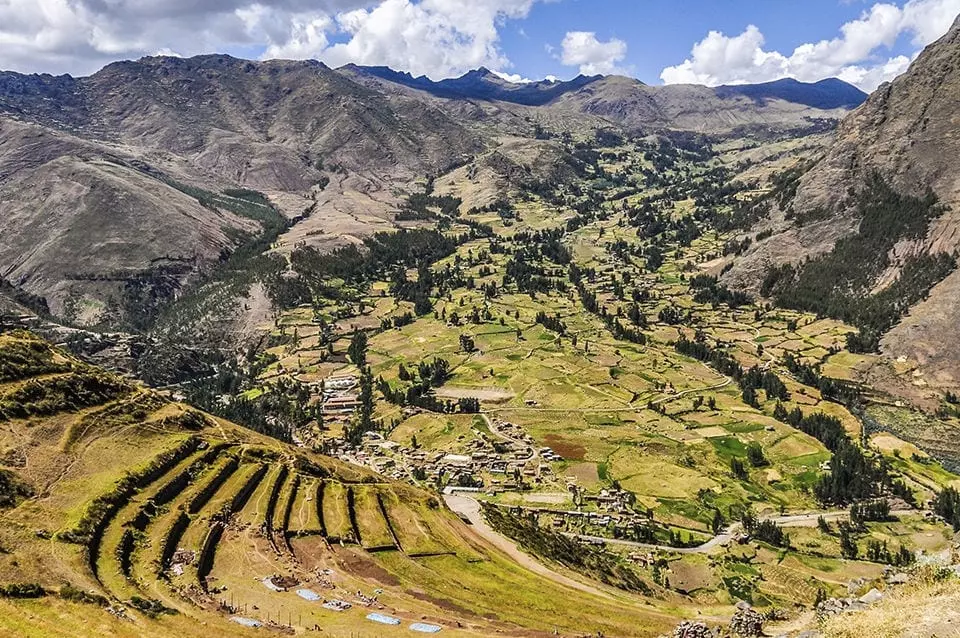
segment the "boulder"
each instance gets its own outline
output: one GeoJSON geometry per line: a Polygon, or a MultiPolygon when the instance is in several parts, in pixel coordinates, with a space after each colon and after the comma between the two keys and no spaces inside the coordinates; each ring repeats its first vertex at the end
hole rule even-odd
{"type": "Polygon", "coordinates": [[[673,638],[714,638],[715,634],[704,622],[698,621],[682,621],[675,629],[673,633],[673,638]]]}
{"type": "Polygon", "coordinates": [[[763,634],[763,630],[764,616],[754,610],[747,603],[737,604],[737,609],[730,621],[730,630],[733,635],[743,638],[755,638],[763,634]]]}

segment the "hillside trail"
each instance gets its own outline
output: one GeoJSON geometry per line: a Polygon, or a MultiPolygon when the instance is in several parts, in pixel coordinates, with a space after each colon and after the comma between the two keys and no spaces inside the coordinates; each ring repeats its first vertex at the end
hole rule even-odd
{"type": "MultiPolygon", "coordinates": [[[[565,537],[591,542],[599,542],[651,551],[662,551],[683,554],[706,554],[717,548],[728,544],[744,530],[740,522],[730,525],[701,545],[683,548],[589,535],[565,533],[565,537]]],[[[479,533],[499,547],[505,542],[514,549],[507,552],[512,558],[516,558],[515,553],[524,558],[524,567],[531,561],[546,569],[527,554],[519,550],[514,543],[491,528],[486,523],[482,516],[479,502],[472,498],[457,493],[444,495],[444,499],[451,510],[469,519],[479,533]]],[[[823,511],[761,518],[760,521],[770,521],[783,528],[799,527],[816,527],[821,517],[827,522],[847,520],[850,514],[846,509],[839,511],[823,511]]],[[[890,512],[890,517],[897,518],[927,513],[924,510],[895,510],[890,512]]]]}
{"type": "Polygon", "coordinates": [[[444,495],[444,499],[448,507],[456,513],[465,517],[470,521],[472,530],[483,539],[505,554],[517,564],[527,570],[563,586],[575,589],[579,591],[611,600],[621,602],[618,597],[609,592],[592,585],[576,580],[551,569],[520,549],[516,543],[492,529],[482,516],[479,502],[474,499],[453,493],[444,495]]]}

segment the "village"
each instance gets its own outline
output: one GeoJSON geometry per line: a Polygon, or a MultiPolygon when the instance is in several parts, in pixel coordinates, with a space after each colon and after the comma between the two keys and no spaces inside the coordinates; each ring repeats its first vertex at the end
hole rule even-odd
{"type": "MultiPolygon", "coordinates": [[[[404,446],[379,432],[366,432],[360,446],[353,446],[341,438],[325,439],[325,452],[343,461],[369,468],[384,476],[448,494],[459,493],[495,503],[509,504],[558,532],[597,544],[603,539],[654,540],[649,531],[653,518],[653,511],[635,509],[635,496],[628,491],[610,488],[589,493],[580,486],[575,477],[557,475],[553,465],[565,460],[549,447],[539,445],[519,426],[508,421],[481,415],[490,434],[475,427],[470,430],[471,436],[461,435],[457,441],[459,449],[454,453],[404,446]],[[553,502],[540,505],[540,497],[553,502]]],[[[328,377],[322,384],[322,412],[326,421],[349,420],[360,404],[356,391],[358,379],[350,375],[328,377]]],[[[409,407],[406,412],[416,413],[419,409],[409,407]]]]}

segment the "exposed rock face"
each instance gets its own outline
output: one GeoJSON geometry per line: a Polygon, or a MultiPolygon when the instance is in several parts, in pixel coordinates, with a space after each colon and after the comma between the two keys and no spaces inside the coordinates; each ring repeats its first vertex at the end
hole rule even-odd
{"type": "Polygon", "coordinates": [[[238,244],[238,236],[257,232],[257,223],[192,196],[171,182],[219,193],[231,187],[264,191],[291,219],[309,208],[314,214],[280,241],[306,241],[328,248],[390,226],[398,192],[420,178],[445,174],[476,159],[474,170],[492,178],[495,187],[464,196],[482,206],[499,196],[504,187],[536,180],[567,179],[579,169],[557,144],[534,139],[534,120],[560,131],[583,131],[600,127],[651,128],[721,132],[745,125],[788,127],[808,125],[807,118],[841,113],[811,105],[834,105],[824,94],[848,94],[849,85],[709,89],[702,87],[650,87],[626,78],[579,78],[567,83],[512,84],[481,68],[458,79],[436,83],[381,69],[346,68],[335,71],[316,61],[246,61],[222,54],[190,58],[154,57],[111,64],[91,76],[82,78],[0,72],[0,275],[30,293],[44,297],[53,313],[82,324],[115,323],[117,300],[131,280],[162,267],[170,277],[168,293],[190,283],[238,244]],[[330,184],[323,194],[317,184],[330,184]]]}
{"type": "MultiPolygon", "coordinates": [[[[948,209],[931,224],[925,238],[899,242],[891,252],[892,267],[875,282],[877,291],[895,280],[906,260],[917,255],[960,252],[960,172],[956,167],[960,144],[960,18],[943,38],[927,47],[904,75],[878,89],[864,104],[844,119],[827,154],[802,177],[792,206],[799,213],[821,210],[828,213],[800,228],[776,212],[768,224],[776,233],[753,247],[726,277],[731,283],[754,288],[769,265],[803,260],[829,251],[839,238],[856,231],[855,198],[872,173],[878,173],[898,191],[922,197],[931,188],[948,209]]],[[[930,375],[931,385],[948,385],[960,378],[960,344],[951,335],[960,321],[960,272],[955,272],[934,288],[927,299],[917,304],[881,342],[882,351],[894,357],[904,356],[919,363],[930,375]]]]}
{"type": "Polygon", "coordinates": [[[942,39],[924,50],[906,73],[895,80],[880,87],[863,105],[844,120],[828,153],[802,180],[797,197],[797,206],[805,208],[821,207],[841,211],[849,188],[859,188],[871,171],[878,171],[900,190],[920,196],[930,187],[948,204],[957,202],[960,195],[960,177],[955,164],[960,145],[960,109],[957,98],[960,93],[960,18],[942,39]]]}
{"type": "MultiPolygon", "coordinates": [[[[806,176],[798,191],[798,205],[828,206],[860,183],[868,172],[876,170],[903,191],[921,194],[931,187],[949,210],[933,223],[924,240],[900,244],[895,250],[898,263],[912,255],[943,252],[956,254],[960,248],[960,173],[957,169],[957,159],[960,149],[960,23],[960,18],[946,35],[923,52],[904,75],[881,88],[842,124],[835,143],[827,157],[806,176]]],[[[959,270],[932,289],[928,299],[917,304],[882,341],[882,350],[894,357],[905,356],[929,372],[931,385],[950,386],[960,377],[960,345],[952,336],[960,320],[960,274],[959,270]]],[[[897,273],[886,273],[887,281],[897,273]]]]}

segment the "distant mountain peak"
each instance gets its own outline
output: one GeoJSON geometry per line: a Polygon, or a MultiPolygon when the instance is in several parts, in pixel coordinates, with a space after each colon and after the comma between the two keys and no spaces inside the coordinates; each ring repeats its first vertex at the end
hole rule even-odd
{"type": "Polygon", "coordinates": [[[720,97],[744,96],[757,101],[779,99],[820,109],[829,110],[841,108],[848,109],[856,108],[866,101],[868,95],[855,86],[837,78],[829,78],[813,83],[804,82],[789,77],[763,83],[739,85],[724,85],[715,88],[720,97]]]}
{"type": "Polygon", "coordinates": [[[455,99],[471,99],[509,102],[529,106],[544,106],[565,93],[577,90],[603,77],[599,76],[588,77],[581,75],[569,81],[556,81],[544,80],[532,82],[516,83],[504,78],[486,67],[482,66],[458,77],[434,81],[425,76],[413,77],[408,73],[401,72],[382,66],[359,66],[350,64],[340,68],[343,72],[370,76],[426,92],[439,97],[455,99]]]}

